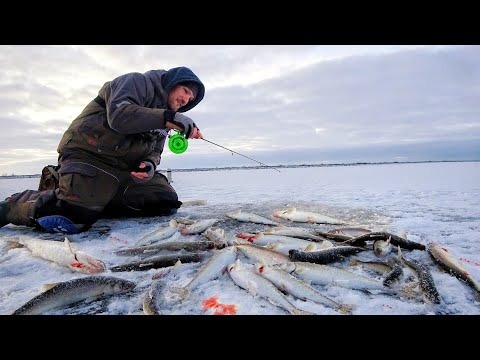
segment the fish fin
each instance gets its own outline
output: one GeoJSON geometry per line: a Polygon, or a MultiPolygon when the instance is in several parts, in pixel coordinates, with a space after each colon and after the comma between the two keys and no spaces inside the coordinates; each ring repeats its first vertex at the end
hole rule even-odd
{"type": "Polygon", "coordinates": [[[179,258],[173,266],[173,268],[177,268],[181,266],[182,264],[181,260],[179,258]]]}
{"type": "Polygon", "coordinates": [[[316,244],[310,244],[306,246],[303,250],[305,252],[313,252],[317,250],[316,246],[314,245],[316,244]]]}
{"type": "Polygon", "coordinates": [[[42,293],[47,291],[53,288],[59,284],[58,282],[54,283],[47,283],[42,285],[41,287],[41,291],[42,293]]]}
{"type": "Polygon", "coordinates": [[[402,264],[404,260],[402,253],[401,248],[399,245],[398,245],[397,244],[398,252],[397,258],[402,264]]]}
{"type": "Polygon", "coordinates": [[[73,255],[74,253],[74,252],[71,246],[71,244],[68,238],[65,235],[65,238],[64,243],[67,250],[68,251],[72,253],[73,255]]]}
{"type": "Polygon", "coordinates": [[[290,207],[292,208],[288,208],[284,213],[292,214],[292,213],[296,212],[296,208],[294,207],[290,207]]]}

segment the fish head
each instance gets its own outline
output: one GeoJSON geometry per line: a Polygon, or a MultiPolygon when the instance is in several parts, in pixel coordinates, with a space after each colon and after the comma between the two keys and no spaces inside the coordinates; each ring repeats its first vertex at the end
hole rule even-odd
{"type": "Polygon", "coordinates": [[[123,293],[128,292],[132,290],[137,286],[134,282],[122,279],[111,279],[113,280],[109,283],[111,284],[113,293],[123,293]]]}
{"type": "Polygon", "coordinates": [[[99,273],[105,271],[106,269],[105,263],[81,251],[76,251],[78,252],[73,253],[73,260],[69,264],[69,268],[72,270],[87,273],[99,273]]]}
{"type": "Polygon", "coordinates": [[[379,257],[384,256],[390,252],[392,247],[391,243],[390,242],[390,237],[389,240],[386,241],[382,240],[378,240],[374,242],[373,247],[375,255],[379,257]]]}
{"type": "Polygon", "coordinates": [[[206,229],[203,234],[208,238],[210,239],[219,240],[225,238],[225,230],[221,228],[217,227],[210,227],[206,229]]]}
{"type": "Polygon", "coordinates": [[[244,239],[251,243],[252,243],[260,237],[259,232],[259,234],[245,233],[241,233],[243,232],[236,234],[236,238],[244,239]]]}
{"type": "Polygon", "coordinates": [[[431,242],[427,244],[426,249],[431,252],[431,251],[435,251],[444,252],[448,253],[448,249],[444,247],[438,245],[438,244],[431,242]]]}
{"type": "Polygon", "coordinates": [[[282,218],[286,215],[292,214],[296,212],[296,208],[292,207],[293,208],[288,208],[287,210],[283,210],[275,212],[274,212],[272,216],[275,218],[282,218]]]}
{"type": "Polygon", "coordinates": [[[275,218],[282,218],[285,213],[285,211],[281,210],[283,211],[277,211],[272,214],[272,217],[275,218]]]}

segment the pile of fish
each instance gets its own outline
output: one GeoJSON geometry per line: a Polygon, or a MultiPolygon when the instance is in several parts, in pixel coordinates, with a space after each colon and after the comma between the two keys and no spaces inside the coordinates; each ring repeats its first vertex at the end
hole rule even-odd
{"type": "MultiPolygon", "coordinates": [[[[297,307],[298,300],[311,302],[334,310],[340,314],[355,314],[355,306],[327,296],[322,291],[322,286],[335,286],[375,294],[381,293],[400,298],[422,301],[441,305],[442,301],[428,267],[409,256],[408,251],[419,250],[428,252],[437,264],[464,282],[480,296],[480,284],[468,272],[460,262],[449,254],[448,250],[433,243],[425,245],[408,239],[404,236],[353,225],[341,220],[317,213],[289,208],[272,213],[271,219],[249,212],[238,210],[225,213],[225,219],[219,218],[190,219],[177,218],[138,239],[132,246],[123,247],[112,252],[119,259],[130,258],[108,268],[103,261],[83,252],[66,237],[63,242],[21,236],[13,240],[16,246],[27,247],[34,255],[85,275],[68,281],[45,286],[46,290],[15,310],[12,314],[40,314],[81,301],[122,294],[138,289],[135,283],[119,277],[99,275],[106,272],[124,273],[154,269],[175,269],[181,271],[183,264],[200,263],[192,277],[184,284],[169,284],[155,276],[143,295],[143,313],[151,315],[161,315],[167,293],[181,301],[197,296],[196,289],[228,273],[229,279],[241,289],[256,297],[263,298],[290,314],[299,315],[314,314],[297,307]],[[238,222],[267,225],[262,231],[240,232],[228,237],[220,224],[226,220],[238,222]],[[327,231],[312,227],[294,226],[294,223],[325,224],[339,226],[327,231]],[[360,260],[357,256],[371,252],[377,261],[360,260]],[[352,269],[358,265],[373,276],[360,274],[352,269]],[[169,240],[176,234],[181,234],[182,240],[169,240]]],[[[235,314],[235,304],[221,304],[216,297],[201,303],[216,314],[235,314]]]]}

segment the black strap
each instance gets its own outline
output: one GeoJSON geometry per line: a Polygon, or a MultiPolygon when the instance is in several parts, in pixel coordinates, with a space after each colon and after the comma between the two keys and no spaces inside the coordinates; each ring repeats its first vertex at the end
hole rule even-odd
{"type": "Polygon", "coordinates": [[[106,108],[106,103],[104,99],[99,96],[97,96],[94,100],[95,102],[101,106],[101,107],[106,108]]]}

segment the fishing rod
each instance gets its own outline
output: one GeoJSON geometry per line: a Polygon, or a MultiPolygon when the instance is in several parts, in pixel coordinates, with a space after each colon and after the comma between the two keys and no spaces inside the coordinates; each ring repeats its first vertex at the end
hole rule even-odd
{"type": "MultiPolygon", "coordinates": [[[[168,142],[169,149],[176,154],[180,154],[186,151],[188,147],[188,141],[183,134],[178,133],[171,136],[168,142]]],[[[203,140],[214,145],[219,147],[236,154],[258,163],[262,165],[280,172],[277,168],[268,165],[247,156],[227,148],[223,146],[208,140],[204,138],[200,138],[203,140]]]]}

